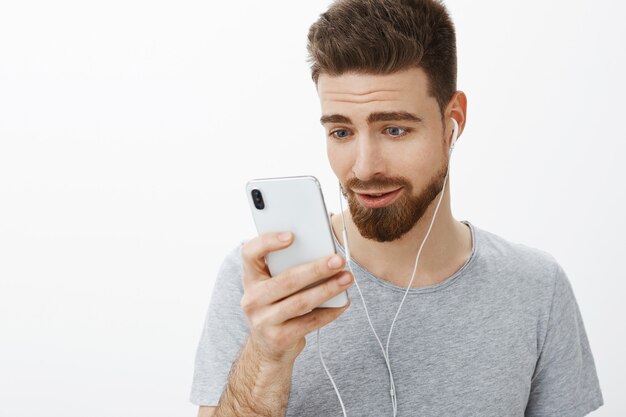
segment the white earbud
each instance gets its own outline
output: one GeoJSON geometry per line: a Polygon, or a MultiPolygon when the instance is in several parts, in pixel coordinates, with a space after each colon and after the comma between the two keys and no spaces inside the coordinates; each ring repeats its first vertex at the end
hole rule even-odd
{"type": "Polygon", "coordinates": [[[451,118],[452,122],[453,122],[454,128],[451,144],[449,153],[451,153],[454,148],[455,144],[457,140],[459,127],[458,122],[453,118],[451,118]]]}

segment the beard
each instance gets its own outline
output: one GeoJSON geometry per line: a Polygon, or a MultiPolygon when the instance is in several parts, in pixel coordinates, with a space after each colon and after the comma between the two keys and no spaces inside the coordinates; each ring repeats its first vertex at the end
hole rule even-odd
{"type": "Polygon", "coordinates": [[[346,185],[347,193],[341,191],[347,199],[352,219],[360,233],[364,238],[382,242],[393,241],[401,237],[413,228],[416,223],[421,219],[432,202],[442,190],[447,172],[447,163],[444,162],[443,167],[436,172],[422,192],[418,196],[413,196],[413,187],[409,181],[401,177],[391,178],[374,178],[370,181],[362,182],[355,178],[348,180],[346,185]],[[352,189],[388,189],[403,187],[404,188],[394,202],[384,207],[376,208],[367,208],[360,203],[352,189]]]}

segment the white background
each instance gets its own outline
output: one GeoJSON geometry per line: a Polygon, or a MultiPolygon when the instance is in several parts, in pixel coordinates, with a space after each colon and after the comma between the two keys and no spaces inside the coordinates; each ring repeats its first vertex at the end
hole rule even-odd
{"type": "MultiPolygon", "coordinates": [[[[330,211],[339,211],[336,181],[327,161],[318,100],[305,59],[306,31],[329,2],[85,1],[3,1],[0,6],[0,416],[193,416],[197,408],[188,402],[195,353],[218,264],[236,244],[255,235],[244,191],[245,181],[254,177],[312,174],[321,179],[330,211]]],[[[625,254],[624,116],[626,57],[623,1],[447,1],[457,28],[459,67],[458,88],[468,94],[468,123],[453,156],[451,176],[453,215],[506,238],[551,252],[569,275],[585,322],[606,403],[594,416],[626,416],[624,261],[625,254]]]]}

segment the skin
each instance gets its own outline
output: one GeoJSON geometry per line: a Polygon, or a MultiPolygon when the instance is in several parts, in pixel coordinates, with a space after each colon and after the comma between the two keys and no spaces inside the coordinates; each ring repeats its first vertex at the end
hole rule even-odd
{"type": "MultiPolygon", "coordinates": [[[[467,99],[463,91],[457,91],[446,106],[443,126],[437,101],[428,94],[428,77],[421,68],[415,67],[388,75],[348,73],[336,76],[321,74],[318,80],[318,91],[321,107],[323,124],[327,134],[327,156],[332,169],[342,185],[352,206],[364,207],[355,197],[354,189],[361,191],[396,189],[401,184],[405,185],[400,197],[407,199],[410,195],[426,207],[425,212],[406,233],[391,240],[382,242],[362,236],[353,218],[352,207],[344,212],[352,258],[376,276],[394,285],[406,288],[411,277],[418,249],[427,231],[440,195],[440,187],[435,198],[424,201],[427,190],[438,184],[445,172],[453,129],[452,116],[459,124],[458,141],[465,127],[467,99]],[[368,122],[368,115],[378,112],[405,112],[418,116],[422,121],[392,120],[368,122]],[[351,121],[338,122],[330,115],[342,115],[351,121]]],[[[444,195],[429,237],[422,251],[412,288],[434,285],[454,274],[469,258],[472,248],[471,233],[468,227],[453,218],[450,207],[450,178],[448,178],[444,195]]],[[[341,214],[334,214],[331,220],[334,233],[344,247],[341,230],[341,214]]],[[[400,204],[398,199],[391,204],[400,204]]]]}
{"type": "MultiPolygon", "coordinates": [[[[337,76],[319,75],[318,90],[323,116],[340,115],[345,118],[342,122],[326,120],[327,154],[332,168],[347,194],[351,206],[344,214],[353,259],[377,276],[395,285],[405,287],[410,279],[417,250],[425,235],[440,193],[437,189],[442,180],[448,161],[448,150],[453,129],[450,116],[459,122],[459,138],[465,126],[466,98],[463,92],[456,92],[446,107],[443,126],[436,99],[427,95],[427,76],[420,68],[413,68],[389,75],[345,74],[337,76]],[[354,190],[388,190],[402,185],[402,196],[392,204],[412,204],[423,209],[422,215],[403,230],[397,229],[393,216],[383,216],[377,220],[383,225],[377,236],[362,235],[361,231],[372,230],[365,216],[355,224],[351,213],[364,209],[355,198],[354,190]],[[368,115],[378,112],[406,112],[420,117],[420,122],[401,120],[368,121],[368,115]]],[[[198,417],[284,415],[289,393],[293,363],[304,348],[306,334],[336,319],[349,305],[336,309],[310,309],[342,291],[352,284],[353,278],[343,285],[338,282],[344,260],[332,268],[328,257],[292,268],[270,279],[263,257],[269,253],[289,246],[292,240],[280,241],[276,233],[257,236],[245,243],[242,249],[244,273],[244,296],[241,302],[251,333],[231,372],[228,384],[217,407],[200,406],[198,417]],[[324,277],[333,277],[328,282],[296,294],[297,290],[324,277]]],[[[413,287],[432,285],[444,280],[458,270],[470,256],[472,243],[470,229],[451,216],[448,178],[444,197],[427,242],[422,252],[413,287]]],[[[333,231],[342,245],[341,216],[337,214],[331,218],[333,231]]],[[[404,218],[395,222],[405,224],[404,218]]]]}
{"type": "Polygon", "coordinates": [[[334,255],[323,257],[310,262],[295,266],[271,277],[265,261],[266,254],[289,247],[294,239],[293,233],[281,238],[281,233],[273,232],[260,235],[248,241],[242,246],[243,280],[244,293],[240,303],[248,325],[249,333],[246,341],[231,369],[227,384],[216,407],[201,406],[198,416],[233,417],[284,416],[289,396],[293,366],[297,357],[305,347],[307,334],[320,328],[334,320],[348,308],[351,303],[339,308],[315,308],[346,289],[354,282],[350,272],[342,271],[345,262],[340,256],[334,255]],[[308,289],[303,288],[324,278],[331,278],[308,289]]]}

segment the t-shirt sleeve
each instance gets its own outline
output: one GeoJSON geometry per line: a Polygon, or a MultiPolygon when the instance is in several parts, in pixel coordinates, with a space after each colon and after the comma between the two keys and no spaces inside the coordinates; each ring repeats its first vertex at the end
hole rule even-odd
{"type": "Polygon", "coordinates": [[[238,246],[227,255],[220,266],[214,285],[199,344],[196,351],[194,372],[190,398],[191,403],[198,405],[216,406],[228,379],[230,369],[246,339],[248,330],[245,316],[240,306],[240,302],[243,295],[243,270],[241,256],[242,241],[238,246]]]}
{"type": "Polygon", "coordinates": [[[580,311],[570,283],[561,266],[557,264],[552,301],[545,336],[539,346],[539,354],[532,380],[529,398],[525,413],[525,417],[573,417],[584,416],[603,405],[603,399],[599,384],[594,361],[580,311]]]}

